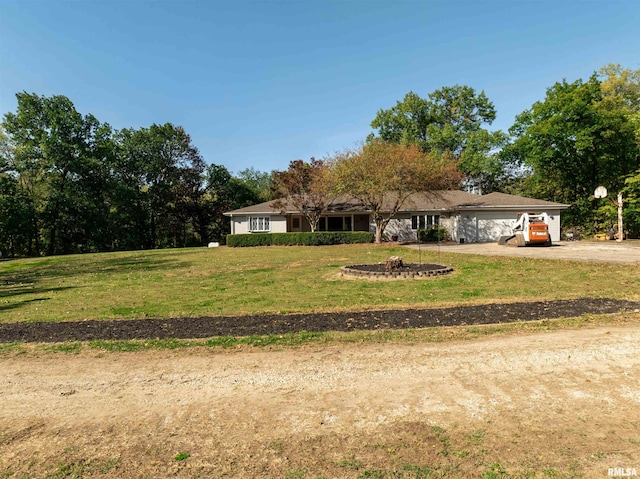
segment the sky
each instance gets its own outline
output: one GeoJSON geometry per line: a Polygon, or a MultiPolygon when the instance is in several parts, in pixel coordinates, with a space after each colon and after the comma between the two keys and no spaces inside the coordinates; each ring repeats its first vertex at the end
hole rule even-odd
{"type": "Polygon", "coordinates": [[[422,97],[444,86],[467,85],[484,92],[494,104],[498,115],[490,130],[508,130],[517,115],[544,98],[546,89],[559,81],[585,80],[602,66],[614,62],[631,69],[640,69],[640,2],[633,0],[563,0],[545,1],[497,0],[401,1],[353,0],[167,1],[145,0],[0,0],[0,115],[17,110],[16,93],[24,91],[44,96],[65,95],[81,114],[91,114],[116,129],[147,127],[168,122],[183,126],[207,163],[223,165],[235,174],[248,167],[262,171],[285,170],[291,160],[326,157],[357,144],[373,131],[370,125],[378,110],[392,107],[411,90],[422,97]]]}

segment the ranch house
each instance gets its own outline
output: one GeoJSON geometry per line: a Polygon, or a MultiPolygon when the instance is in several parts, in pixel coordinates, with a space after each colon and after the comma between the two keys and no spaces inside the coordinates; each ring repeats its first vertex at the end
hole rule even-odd
{"type": "MultiPolygon", "coordinates": [[[[500,193],[481,195],[460,191],[448,190],[413,194],[404,204],[403,208],[390,222],[385,231],[386,238],[402,241],[416,240],[418,229],[437,227],[445,228],[453,242],[496,242],[500,237],[511,233],[511,224],[522,213],[547,213],[550,218],[549,230],[553,241],[560,241],[560,214],[570,205],[500,193]]],[[[310,226],[302,214],[284,200],[276,209],[274,200],[223,213],[231,219],[231,234],[281,232],[301,232],[310,231],[310,226]]],[[[375,231],[375,223],[371,214],[358,200],[350,198],[331,201],[320,219],[318,231],[375,231]]],[[[393,199],[390,193],[388,200],[393,199]]]]}

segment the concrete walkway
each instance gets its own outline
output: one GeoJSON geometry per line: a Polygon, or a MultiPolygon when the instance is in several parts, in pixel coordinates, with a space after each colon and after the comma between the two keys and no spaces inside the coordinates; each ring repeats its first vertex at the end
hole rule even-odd
{"type": "MultiPolygon", "coordinates": [[[[478,243],[460,244],[454,243],[424,244],[420,246],[423,251],[437,251],[449,253],[472,254],[496,256],[515,256],[548,259],[558,259],[576,261],[587,261],[640,264],[640,240],[628,240],[621,243],[613,241],[594,242],[588,241],[558,242],[549,247],[523,247],[501,246],[496,243],[478,243]]],[[[419,245],[407,245],[407,247],[417,249],[419,245]]]]}

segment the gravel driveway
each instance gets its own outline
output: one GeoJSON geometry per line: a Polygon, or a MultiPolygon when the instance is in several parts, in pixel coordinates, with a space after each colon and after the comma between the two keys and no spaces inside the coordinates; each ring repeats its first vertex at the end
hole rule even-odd
{"type": "MultiPolygon", "coordinates": [[[[589,241],[559,242],[555,243],[550,247],[523,247],[501,246],[496,243],[472,243],[466,244],[448,243],[421,245],[422,251],[438,251],[451,253],[474,254],[496,256],[514,256],[581,261],[593,261],[617,263],[627,263],[636,264],[640,263],[640,240],[629,240],[621,243],[613,241],[593,242],[589,241]]],[[[418,245],[409,245],[408,247],[417,249],[418,245]]]]}

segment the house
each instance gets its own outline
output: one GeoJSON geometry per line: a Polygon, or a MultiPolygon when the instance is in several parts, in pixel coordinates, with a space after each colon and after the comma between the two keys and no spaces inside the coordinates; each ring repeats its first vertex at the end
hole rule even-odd
{"type": "MultiPolygon", "coordinates": [[[[385,236],[389,238],[396,237],[401,241],[415,240],[418,229],[440,226],[447,230],[451,239],[457,242],[496,242],[500,236],[510,234],[512,222],[523,212],[536,213],[546,212],[550,218],[549,230],[553,241],[560,241],[560,215],[569,205],[501,193],[481,195],[460,191],[449,190],[418,193],[411,195],[395,218],[391,220],[385,231],[385,236]]],[[[224,213],[231,218],[231,234],[275,232],[295,232],[310,231],[310,225],[299,211],[285,201],[276,208],[274,200],[224,213]]],[[[369,211],[355,198],[341,198],[331,201],[320,220],[318,231],[375,231],[375,223],[369,211]]],[[[391,192],[386,201],[394,200],[391,192]]]]}

